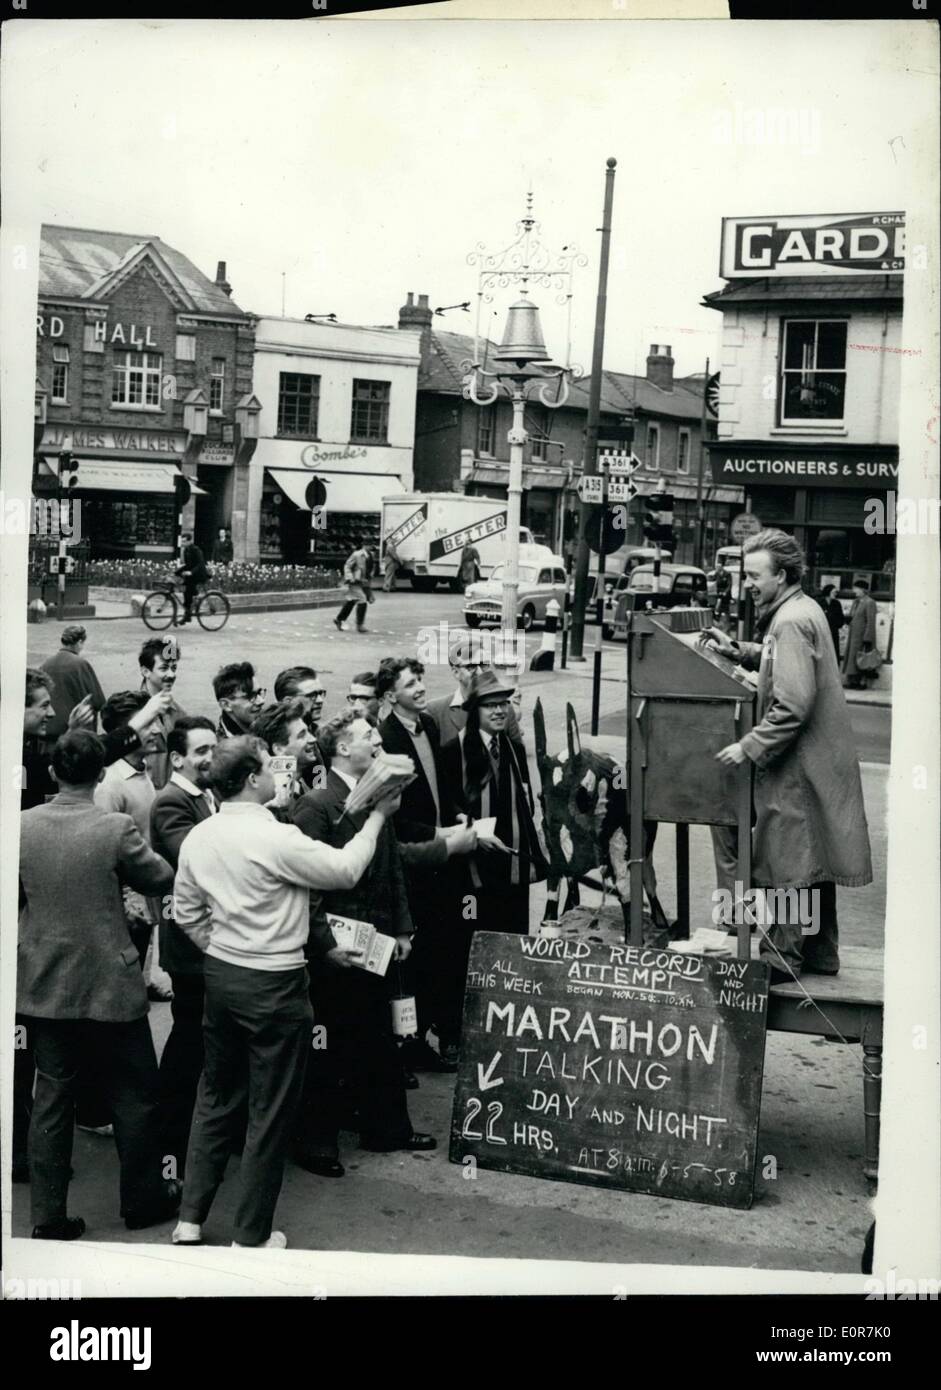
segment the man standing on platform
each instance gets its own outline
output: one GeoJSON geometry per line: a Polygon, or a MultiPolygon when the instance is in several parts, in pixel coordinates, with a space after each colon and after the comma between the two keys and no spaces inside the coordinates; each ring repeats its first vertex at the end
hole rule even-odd
{"type": "Polygon", "coordinates": [[[788,981],[802,972],[835,975],[839,969],[836,885],[862,886],[872,881],[871,855],[858,760],[829,627],[819,603],[803,591],[800,583],[806,567],[803,552],[792,535],[768,528],[749,538],[743,546],[745,585],[757,605],[759,643],[737,643],[714,627],[703,638],[747,669],[758,670],[756,724],[748,734],[716,754],[729,767],[750,759],[755,765],[754,797],[753,876],[756,886],[777,889],[813,889],[813,921],[775,921],[761,943],[761,955],[772,967],[772,982],[788,981]]]}
{"type": "Polygon", "coordinates": [[[353,889],[372,858],[381,828],[398,807],[398,796],[386,797],[367,818],[361,829],[341,851],[306,837],[296,826],[280,824],[265,807],[276,791],[268,751],[258,738],[226,738],[214,749],[209,779],[221,811],[193,828],[182,844],[174,892],[175,922],[204,953],[204,1059],[186,1161],[186,1184],[174,1244],[197,1244],[237,1136],[246,1102],[249,1117],[240,1167],[234,1244],[283,1249],[288,1242],[271,1227],[302,1090],[313,1022],[304,952],[309,930],[309,889],[353,889]]]}

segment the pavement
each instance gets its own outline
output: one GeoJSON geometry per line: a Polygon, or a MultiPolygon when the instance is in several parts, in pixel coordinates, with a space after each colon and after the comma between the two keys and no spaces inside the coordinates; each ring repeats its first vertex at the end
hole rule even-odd
{"type": "MultiPolygon", "coordinates": [[[[425,1074],[409,1102],[414,1127],[437,1135],[440,1147],[433,1154],[370,1154],[356,1149],[353,1135],[344,1136],[342,1156],[348,1172],[342,1180],[319,1179],[289,1164],[277,1219],[294,1248],[354,1251],[856,1272],[870,1215],[863,1161],[862,1049],[817,1038],[771,1032],[767,1040],[755,1206],[747,1212],[481,1170],[472,1173],[446,1158],[454,1078],[425,1074]]],[[[176,697],[188,712],[215,714],[209,678],[222,663],[246,658],[255,662],[258,683],[270,688],[279,669],[302,661],[316,667],[328,689],[325,717],[340,709],[350,677],[375,666],[382,655],[414,651],[420,633],[461,620],[458,596],[380,593],[370,615],[371,633],[335,632],[329,611],[235,614],[218,634],[186,629],[176,697]]],[[[872,886],[839,892],[841,938],[852,945],[880,948],[884,930],[889,709],[861,701],[849,710],[860,751],[875,874],[872,886]]],[[[85,1217],[90,1239],[165,1244],[170,1227],[129,1234],[117,1218],[117,1162],[113,1142],[77,1133],[70,1210],[85,1217]]],[[[540,697],[550,731],[564,729],[565,705],[572,703],[581,729],[588,730],[591,704],[591,649],[587,664],[567,671],[527,672],[523,678],[524,728],[531,748],[531,705],[540,697]]],[[[86,651],[106,691],[138,686],[137,648],[150,635],[138,620],[116,622],[103,615],[89,621],[86,651]]],[[[709,924],[714,871],[708,829],[693,826],[690,837],[691,927],[709,924]]],[[[624,726],[624,687],[614,674],[623,660],[624,644],[606,644],[601,703],[601,732],[620,736],[624,726]]],[[[236,1184],[226,1178],[205,1231],[211,1244],[229,1243],[236,1184]]],[[[673,828],[663,826],[654,857],[666,912],[674,912],[673,828]]],[[[59,624],[48,622],[27,628],[28,661],[37,665],[58,647],[59,624]]],[[[427,663],[426,684],[431,698],[453,689],[446,664],[427,663]]],[[[27,1189],[14,1187],[13,1235],[28,1233],[27,1189]]],[[[169,1005],[154,1005],[150,1016],[159,1048],[170,1027],[169,1005]]],[[[532,894],[531,930],[542,916],[544,891],[532,894]]],[[[527,637],[527,659],[542,642],[538,632],[527,637]]]]}

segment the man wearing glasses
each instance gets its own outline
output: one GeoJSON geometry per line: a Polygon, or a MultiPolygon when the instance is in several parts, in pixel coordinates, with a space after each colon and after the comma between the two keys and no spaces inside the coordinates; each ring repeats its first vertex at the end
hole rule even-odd
{"type": "Polygon", "coordinates": [[[313,738],[299,758],[298,771],[305,788],[309,790],[315,786],[322,786],[326,772],[316,739],[326,695],[326,688],[314,669],[306,666],[297,666],[280,672],[274,683],[275,698],[279,703],[287,700],[298,701],[304,709],[303,719],[313,738]]]}
{"type": "Polygon", "coordinates": [[[221,711],[220,719],[216,731],[219,739],[242,736],[247,733],[253,721],[263,705],[267,692],[265,688],[256,688],[254,668],[248,661],[223,666],[213,679],[213,690],[221,711]]]}
{"type": "MultiPolygon", "coordinates": [[[[456,739],[467,723],[467,711],[465,704],[473,679],[489,665],[484,661],[482,644],[479,638],[468,634],[459,636],[449,649],[449,662],[456,685],[454,693],[428,702],[426,709],[438,728],[440,744],[443,748],[456,739]]],[[[523,740],[515,705],[511,703],[506,722],[506,734],[523,749],[523,740]]],[[[523,750],[523,764],[525,768],[526,756],[523,750]]]]}
{"type": "Polygon", "coordinates": [[[376,691],[376,673],[367,671],[359,673],[352,678],[347,696],[347,703],[351,711],[359,718],[370,717],[378,721],[381,702],[376,691]]]}

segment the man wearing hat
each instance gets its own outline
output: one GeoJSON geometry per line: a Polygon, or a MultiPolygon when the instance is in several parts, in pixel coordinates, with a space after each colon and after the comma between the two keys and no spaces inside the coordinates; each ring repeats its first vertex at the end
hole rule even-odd
{"type": "Polygon", "coordinates": [[[464,701],[468,720],[456,739],[441,750],[442,768],[450,784],[463,790],[464,804],[475,821],[496,818],[493,835],[477,829],[477,850],[466,860],[463,894],[473,898],[475,914],[467,923],[460,949],[454,952],[453,996],[459,1028],[461,1002],[472,933],[475,929],[529,934],[529,885],[547,877],[548,865],[534,820],[534,805],[517,743],[507,733],[513,687],[503,684],[491,667],[473,675],[464,701]]]}
{"type": "Polygon", "coordinates": [[[68,729],[70,712],[87,696],[94,712],[94,721],[90,726],[94,731],[98,713],[105,704],[105,697],[93,667],[82,654],[87,637],[86,629],[81,624],[66,625],[61,634],[59,651],[42,663],[42,670],[50,676],[54,683],[50,688],[54,715],[48,720],[46,736],[53,742],[68,729]]]}

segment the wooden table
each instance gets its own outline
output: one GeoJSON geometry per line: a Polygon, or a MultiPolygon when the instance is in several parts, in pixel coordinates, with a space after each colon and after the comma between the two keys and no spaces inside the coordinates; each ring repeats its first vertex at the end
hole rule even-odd
{"type": "MultiPolygon", "coordinates": [[[[768,1029],[821,1036],[847,1043],[862,1043],[863,1097],[865,1136],[864,1175],[874,1182],[878,1175],[882,1070],[884,983],[884,955],[880,950],[845,946],[840,944],[841,967],[838,976],[801,975],[799,982],[774,985],[769,992],[768,1029]]],[[[758,957],[758,941],[753,939],[752,956],[758,957]]]]}

